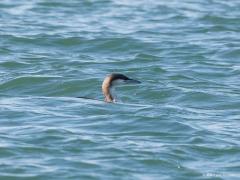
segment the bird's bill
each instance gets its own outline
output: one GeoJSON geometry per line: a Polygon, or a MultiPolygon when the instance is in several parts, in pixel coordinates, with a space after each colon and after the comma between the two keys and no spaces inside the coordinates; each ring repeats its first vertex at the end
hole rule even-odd
{"type": "Polygon", "coordinates": [[[124,81],[126,84],[140,84],[141,82],[137,80],[132,79],[129,79],[124,81]]]}

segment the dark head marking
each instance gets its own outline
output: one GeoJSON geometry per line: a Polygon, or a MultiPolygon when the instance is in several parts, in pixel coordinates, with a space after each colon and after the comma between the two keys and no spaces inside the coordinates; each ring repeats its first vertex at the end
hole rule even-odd
{"type": "Polygon", "coordinates": [[[124,80],[122,81],[128,83],[132,83],[137,84],[141,82],[133,79],[131,79],[126,76],[122,74],[116,73],[114,73],[109,75],[104,79],[102,86],[102,90],[105,97],[105,101],[108,102],[113,102],[114,100],[113,96],[112,95],[110,90],[112,86],[114,81],[120,80],[124,80]]]}

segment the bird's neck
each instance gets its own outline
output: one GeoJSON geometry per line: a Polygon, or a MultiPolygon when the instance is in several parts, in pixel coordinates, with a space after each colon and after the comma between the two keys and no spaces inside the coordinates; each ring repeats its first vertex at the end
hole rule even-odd
{"type": "Polygon", "coordinates": [[[114,100],[111,94],[107,94],[109,95],[105,95],[105,102],[114,102],[114,100]]]}
{"type": "Polygon", "coordinates": [[[111,91],[110,79],[105,79],[102,85],[102,90],[103,94],[105,97],[105,102],[111,102],[109,103],[114,102],[114,99],[112,94],[111,91]]]}

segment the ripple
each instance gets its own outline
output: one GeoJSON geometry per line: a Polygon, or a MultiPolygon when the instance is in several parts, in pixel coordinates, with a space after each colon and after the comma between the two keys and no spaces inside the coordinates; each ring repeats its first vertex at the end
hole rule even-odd
{"type": "Polygon", "coordinates": [[[143,0],[136,2],[127,0],[81,1],[73,0],[66,2],[62,0],[29,2],[23,1],[4,0],[0,2],[1,13],[0,46],[0,120],[0,156],[1,160],[0,179],[115,179],[119,177],[123,179],[191,179],[205,179],[213,177],[227,179],[238,177],[239,137],[239,71],[239,2],[235,1],[212,0],[199,2],[195,1],[149,1],[143,0]],[[140,86],[123,86],[117,88],[118,101],[114,104],[104,102],[101,87],[102,81],[106,75],[113,72],[118,72],[142,81],[140,86]],[[80,96],[88,98],[75,98],[80,96]]]}
{"type": "Polygon", "coordinates": [[[0,65],[5,68],[12,69],[22,68],[27,67],[31,64],[23,62],[11,61],[7,61],[5,62],[1,62],[0,65]]]}

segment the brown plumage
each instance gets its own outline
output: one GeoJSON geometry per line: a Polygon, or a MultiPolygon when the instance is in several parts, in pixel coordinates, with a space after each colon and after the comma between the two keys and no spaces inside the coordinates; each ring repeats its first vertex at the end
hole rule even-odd
{"type": "Polygon", "coordinates": [[[111,89],[114,83],[114,82],[118,81],[118,80],[123,82],[126,83],[139,83],[141,82],[133,79],[131,79],[124,75],[122,74],[114,73],[109,75],[104,79],[104,80],[102,84],[102,91],[105,98],[105,101],[108,102],[114,102],[115,100],[111,92],[111,89]]]}

